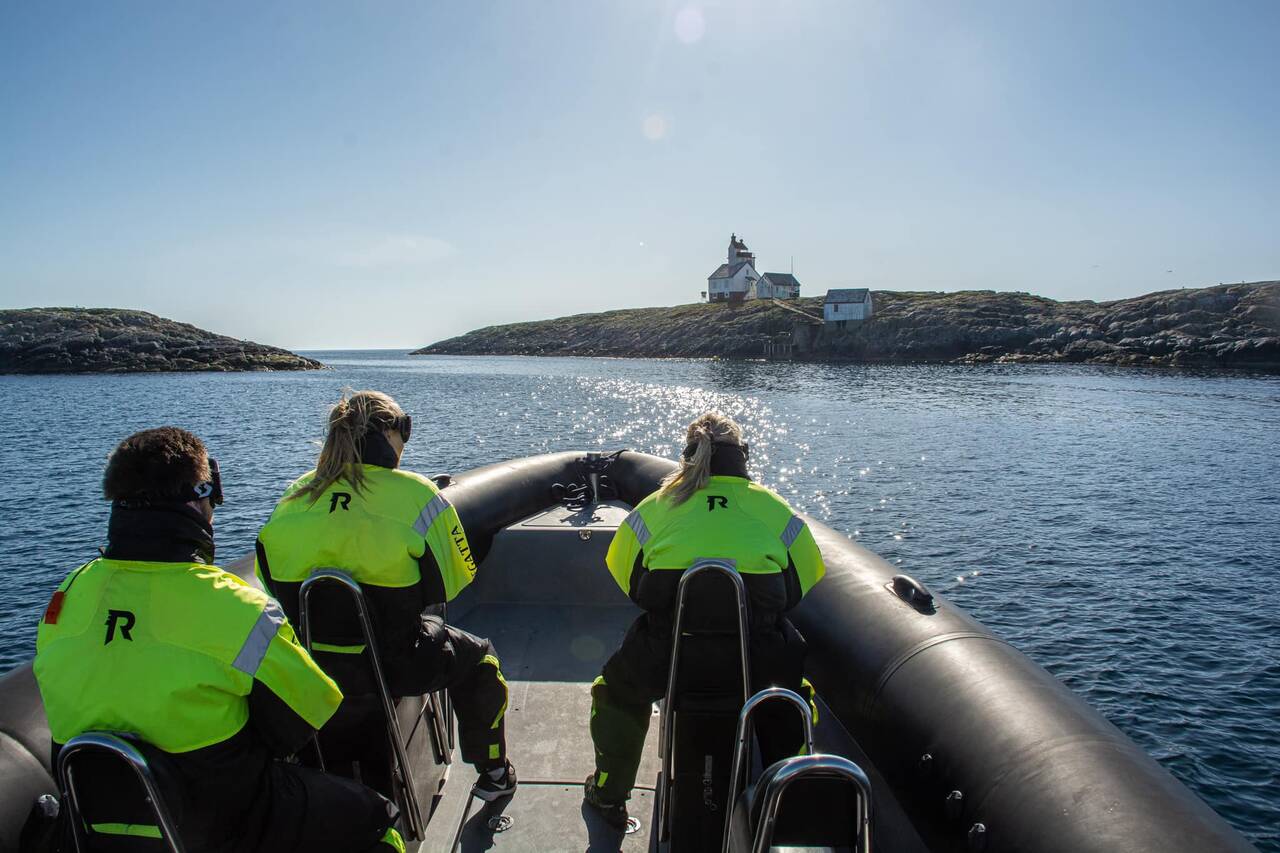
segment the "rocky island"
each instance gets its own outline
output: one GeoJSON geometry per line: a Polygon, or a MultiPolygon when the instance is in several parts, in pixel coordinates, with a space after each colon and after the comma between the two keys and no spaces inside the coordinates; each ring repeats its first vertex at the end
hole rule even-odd
{"type": "Polygon", "coordinates": [[[965,291],[948,293],[873,291],[875,310],[872,318],[839,326],[822,322],[822,297],[622,310],[484,328],[419,349],[414,354],[490,354],[643,357],[708,357],[757,358],[780,355],[805,360],[875,362],[1059,362],[1146,366],[1249,368],[1280,372],[1280,280],[1164,291],[1116,301],[1058,301],[1021,292],[965,291]]]}
{"type": "Polygon", "coordinates": [[[0,311],[0,373],[116,373],[133,372],[302,370],[323,368],[322,363],[282,349],[223,336],[142,311],[116,309],[34,308],[0,311]]]}

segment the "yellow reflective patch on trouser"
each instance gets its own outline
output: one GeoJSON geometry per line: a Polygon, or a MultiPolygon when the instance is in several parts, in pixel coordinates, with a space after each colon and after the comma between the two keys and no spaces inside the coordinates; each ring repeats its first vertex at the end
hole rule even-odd
{"type": "MultiPolygon", "coordinates": [[[[504,698],[502,706],[491,725],[491,729],[497,729],[507,710],[509,701],[509,688],[500,667],[498,659],[493,655],[485,655],[482,659],[481,664],[488,664],[494,667],[496,676],[504,691],[504,698]]],[[[498,758],[496,752],[498,748],[496,744],[490,747],[490,758],[498,758]]]]}
{"type": "Polygon", "coordinates": [[[380,841],[391,848],[398,853],[405,853],[406,848],[402,838],[396,829],[389,828],[380,841]]]}
{"type": "Polygon", "coordinates": [[[607,781],[609,775],[608,771],[602,771],[597,773],[597,787],[601,787],[605,785],[607,781]]]}
{"type": "Polygon", "coordinates": [[[819,714],[816,702],[816,692],[811,682],[806,678],[802,678],[802,687],[806,695],[804,697],[809,703],[812,715],[812,725],[816,728],[819,722],[819,714]]]}
{"type": "Polygon", "coordinates": [[[489,744],[488,755],[489,758],[495,760],[500,757],[500,748],[498,743],[489,744]]]}
{"type": "Polygon", "coordinates": [[[599,675],[593,682],[590,689],[592,700],[590,717],[594,718],[597,712],[596,701],[596,688],[607,686],[604,675],[599,675]]]}

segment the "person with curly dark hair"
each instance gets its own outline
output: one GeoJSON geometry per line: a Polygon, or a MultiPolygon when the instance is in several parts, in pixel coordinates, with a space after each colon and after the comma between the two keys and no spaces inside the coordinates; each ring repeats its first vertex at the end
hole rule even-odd
{"type": "MultiPolygon", "coordinates": [[[[374,791],[356,782],[284,761],[309,742],[339,707],[343,694],[300,645],[276,600],[214,564],[213,517],[223,499],[219,469],[200,439],[186,430],[168,426],[140,431],[122,441],[109,456],[103,479],[103,496],[113,503],[103,555],[72,572],[58,587],[40,620],[34,668],[52,734],[54,761],[66,741],[91,729],[126,733],[163,772],[167,797],[183,805],[174,814],[184,848],[201,853],[299,850],[344,852],[405,850],[394,824],[396,808],[374,791]]],[[[157,827],[130,821],[130,806],[117,791],[95,789],[95,815],[121,815],[120,820],[95,821],[87,830],[116,849],[135,849],[141,838],[156,838],[157,827]]]]}

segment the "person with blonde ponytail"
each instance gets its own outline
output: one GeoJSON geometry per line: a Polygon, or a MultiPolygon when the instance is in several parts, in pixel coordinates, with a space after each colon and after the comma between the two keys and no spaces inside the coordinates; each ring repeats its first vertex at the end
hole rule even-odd
{"type": "MultiPolygon", "coordinates": [[[[680,465],[653,494],[641,501],[618,528],[605,559],[615,581],[643,610],[592,686],[591,733],[595,748],[596,770],[585,782],[585,801],[614,827],[625,828],[628,816],[626,806],[639,766],[653,703],[665,694],[671,657],[673,613],[678,583],[684,571],[704,559],[727,561],[741,574],[748,594],[752,690],[777,685],[800,692],[813,701],[812,689],[803,677],[804,640],[785,615],[825,574],[822,558],[808,526],[779,495],[752,481],[748,471],[749,447],[738,424],[723,414],[710,411],[690,423],[680,465]]],[[[766,764],[795,752],[801,741],[787,708],[761,708],[759,731],[766,764]]]]}
{"type": "MultiPolygon", "coordinates": [[[[379,653],[392,694],[398,697],[417,696],[448,688],[456,714],[462,757],[479,771],[474,794],[489,801],[513,794],[518,781],[505,749],[506,684],[492,643],[425,614],[427,608],[453,599],[475,576],[475,563],[456,509],[428,477],[398,468],[403,448],[411,436],[412,420],[390,396],[374,390],[346,394],[330,411],[326,437],[315,469],[291,484],[259,535],[256,548],[257,574],[293,620],[298,618],[300,584],[317,568],[337,568],[359,581],[376,625],[379,653]]],[[[326,619],[323,598],[317,597],[315,623],[325,642],[313,644],[316,659],[348,695],[370,699],[374,690],[357,628],[347,614],[336,612],[326,619]]],[[[376,767],[369,756],[385,753],[379,726],[338,713],[340,734],[322,738],[328,764],[359,762],[361,778],[378,777],[374,787],[390,790],[390,766],[376,767]]],[[[355,706],[377,708],[376,701],[356,701],[355,706]]]]}

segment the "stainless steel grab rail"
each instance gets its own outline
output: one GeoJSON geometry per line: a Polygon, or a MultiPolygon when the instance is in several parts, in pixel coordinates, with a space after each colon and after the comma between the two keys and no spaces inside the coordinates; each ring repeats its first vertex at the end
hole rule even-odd
{"type": "Polygon", "coordinates": [[[736,733],[734,755],[729,786],[722,849],[722,853],[729,853],[731,825],[736,802],[749,777],[750,753],[752,745],[752,732],[751,717],[759,707],[769,702],[781,701],[793,705],[801,716],[803,728],[805,755],[814,754],[814,741],[811,711],[808,703],[795,692],[784,688],[771,687],[758,692],[748,700],[740,713],[736,733]]]}
{"type": "Polygon", "coordinates": [[[60,751],[57,763],[57,775],[64,802],[69,810],[68,816],[76,851],[86,853],[85,827],[80,806],[80,794],[75,785],[73,764],[76,758],[91,752],[103,752],[114,756],[130,767],[142,786],[161,834],[161,839],[170,853],[184,853],[184,847],[146,759],[136,747],[121,736],[109,732],[89,731],[71,738],[60,751]]]}
{"type": "Polygon", "coordinates": [[[864,771],[854,762],[840,756],[822,754],[789,758],[777,763],[766,772],[767,780],[759,822],[755,829],[752,853],[768,853],[772,842],[783,794],[792,783],[803,778],[840,778],[852,783],[857,789],[859,823],[856,848],[859,853],[871,853],[871,818],[872,798],[870,782],[864,771]]]}

